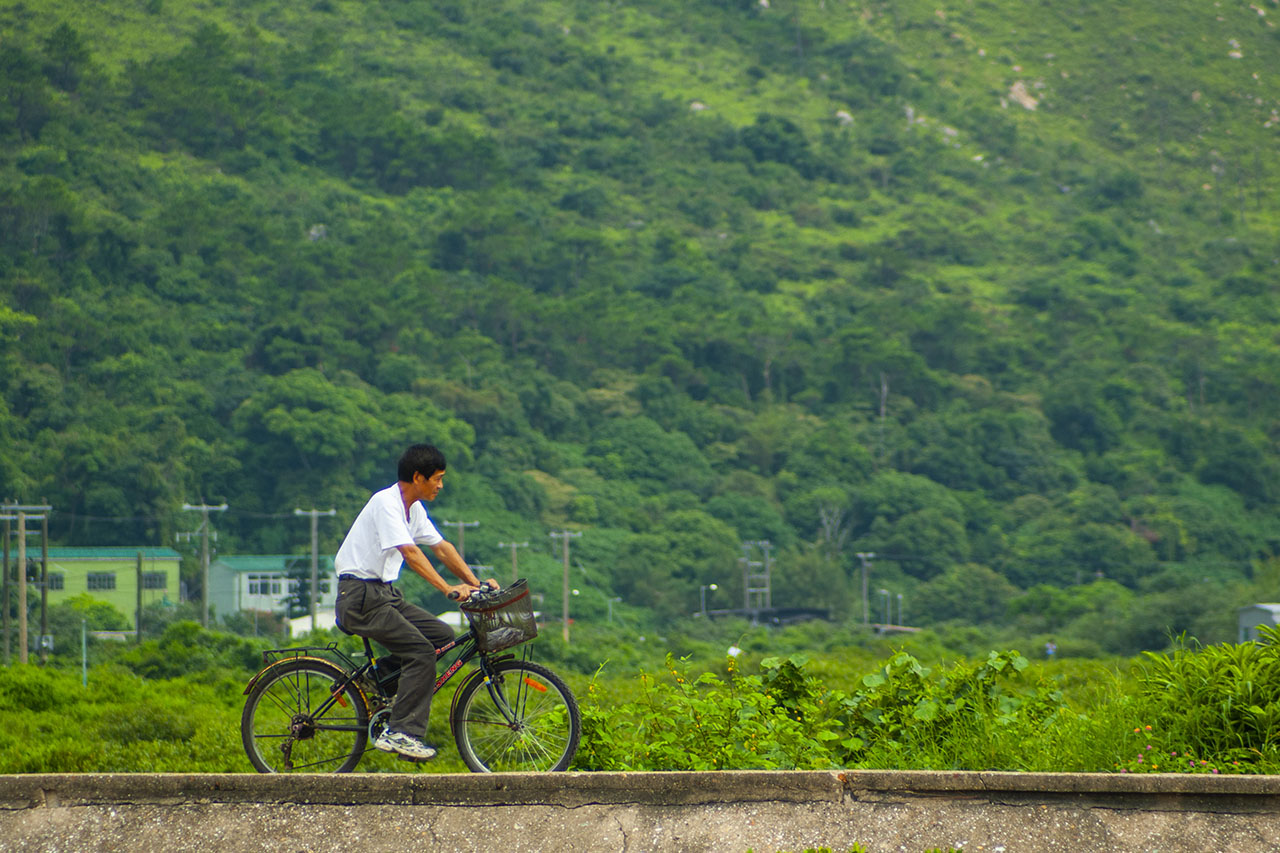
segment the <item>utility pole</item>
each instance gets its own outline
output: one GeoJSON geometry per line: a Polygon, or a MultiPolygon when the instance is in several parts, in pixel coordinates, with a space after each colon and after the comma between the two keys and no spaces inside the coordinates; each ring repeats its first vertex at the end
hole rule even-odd
{"type": "Polygon", "coordinates": [[[318,571],[318,517],[332,517],[336,514],[336,510],[320,511],[313,509],[305,511],[295,508],[294,515],[300,517],[305,516],[310,517],[311,551],[309,610],[311,618],[311,631],[317,631],[318,571]]]}
{"type": "Polygon", "coordinates": [[[563,546],[563,581],[562,588],[563,602],[562,607],[563,639],[567,645],[569,641],[569,600],[570,594],[569,571],[570,562],[569,555],[569,539],[581,537],[581,532],[572,532],[566,529],[556,532],[552,532],[548,535],[554,539],[558,538],[562,540],[563,546]]]}
{"type": "Polygon", "coordinates": [[[458,533],[457,550],[465,563],[464,532],[465,528],[479,527],[480,521],[442,521],[442,526],[458,528],[458,533]]]}
{"type": "Polygon", "coordinates": [[[882,370],[880,374],[879,413],[879,447],[876,462],[877,466],[883,462],[886,451],[885,444],[885,429],[887,414],[887,403],[889,391],[888,377],[882,370]]]}
{"type": "Polygon", "coordinates": [[[27,602],[26,515],[20,510],[17,515],[18,527],[18,571],[19,663],[24,665],[28,663],[28,625],[27,602]]]}
{"type": "Polygon", "coordinates": [[[11,521],[16,516],[4,515],[3,570],[3,650],[4,666],[9,666],[11,662],[10,612],[10,553],[11,521]]]}
{"type": "Polygon", "coordinates": [[[42,666],[47,663],[51,638],[48,631],[48,516],[47,512],[41,516],[41,558],[40,603],[41,618],[39,647],[40,653],[40,661],[42,666]]]}
{"type": "Polygon", "coordinates": [[[870,561],[876,556],[874,552],[859,552],[855,555],[860,559],[862,568],[862,602],[863,622],[864,626],[869,624],[868,583],[868,578],[870,567],[870,561]]]}
{"type": "Polygon", "coordinates": [[[526,542],[499,542],[497,547],[508,547],[511,549],[512,571],[512,584],[518,580],[518,572],[517,549],[521,547],[526,547],[530,543],[526,542]]]}
{"type": "MultiPolygon", "coordinates": [[[[45,520],[52,509],[51,505],[34,505],[6,504],[0,507],[0,511],[15,512],[18,525],[18,578],[19,664],[28,664],[27,566],[26,545],[26,521],[31,520],[45,520]],[[34,516],[28,513],[41,513],[34,516]]],[[[47,532],[47,524],[43,529],[47,532]]]]}
{"type": "Polygon", "coordinates": [[[136,598],[135,621],[135,643],[142,643],[142,622],[144,575],[144,552],[140,549],[136,555],[136,598]]]}
{"type": "Polygon", "coordinates": [[[183,504],[182,509],[186,511],[199,511],[202,515],[202,521],[201,526],[197,533],[202,533],[201,562],[202,568],[202,598],[203,602],[202,619],[202,626],[208,629],[209,623],[210,596],[209,583],[209,549],[210,527],[209,512],[225,512],[229,506],[225,503],[216,506],[204,504],[199,505],[183,504]]]}

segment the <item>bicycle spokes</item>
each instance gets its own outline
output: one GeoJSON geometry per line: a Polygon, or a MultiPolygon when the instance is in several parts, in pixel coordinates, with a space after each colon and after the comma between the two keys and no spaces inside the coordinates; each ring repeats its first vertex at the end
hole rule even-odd
{"type": "Polygon", "coordinates": [[[345,672],[324,660],[298,659],[283,662],[266,672],[250,693],[242,719],[242,738],[251,762],[260,772],[341,771],[352,769],[362,753],[367,739],[368,717],[362,696],[345,672]]]}
{"type": "Polygon", "coordinates": [[[536,663],[510,660],[497,663],[487,678],[470,682],[462,688],[453,721],[456,740],[463,758],[471,769],[481,771],[514,770],[557,770],[566,768],[576,748],[580,726],[576,704],[569,690],[558,677],[536,663]]]}

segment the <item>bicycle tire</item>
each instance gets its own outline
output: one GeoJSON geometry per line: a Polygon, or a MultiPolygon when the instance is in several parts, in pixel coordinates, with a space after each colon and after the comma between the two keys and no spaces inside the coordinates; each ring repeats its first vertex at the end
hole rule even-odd
{"type": "Polygon", "coordinates": [[[355,683],[348,684],[340,691],[336,690],[349,675],[335,664],[317,658],[301,658],[282,661],[265,671],[251,690],[242,713],[241,728],[242,742],[251,763],[261,773],[294,772],[348,772],[356,766],[365,750],[368,737],[368,709],[363,695],[355,683]],[[337,692],[337,697],[318,718],[314,714],[337,692]]]}
{"type": "Polygon", "coordinates": [[[554,772],[566,769],[576,752],[581,734],[581,721],[576,699],[563,680],[544,666],[521,660],[505,660],[494,664],[492,685],[479,671],[462,685],[451,715],[451,724],[460,755],[472,772],[554,772]],[[502,700],[511,710],[515,721],[509,721],[498,705],[502,700]]]}

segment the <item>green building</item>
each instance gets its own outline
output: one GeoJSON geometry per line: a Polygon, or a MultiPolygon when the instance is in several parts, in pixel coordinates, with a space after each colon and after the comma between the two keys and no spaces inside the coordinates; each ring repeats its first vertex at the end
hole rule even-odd
{"type": "MultiPolygon", "coordinates": [[[[180,553],[168,547],[53,547],[48,549],[48,603],[52,605],[79,595],[86,594],[110,604],[128,619],[130,625],[134,627],[140,591],[143,606],[154,603],[177,603],[180,598],[179,573],[180,553]]],[[[34,555],[28,553],[29,563],[33,555],[37,577],[40,554],[37,550],[34,555]]],[[[39,587],[29,588],[29,595],[39,597],[39,587]]]]}

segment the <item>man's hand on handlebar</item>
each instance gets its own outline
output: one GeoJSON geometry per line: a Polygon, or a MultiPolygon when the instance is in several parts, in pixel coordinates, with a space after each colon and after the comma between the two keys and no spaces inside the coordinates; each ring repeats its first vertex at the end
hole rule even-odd
{"type": "Polygon", "coordinates": [[[477,591],[478,587],[466,583],[452,586],[446,594],[448,599],[454,601],[464,601],[470,598],[473,592],[477,591]]]}
{"type": "Polygon", "coordinates": [[[500,587],[496,580],[491,578],[481,582],[478,586],[464,583],[451,587],[447,594],[447,598],[454,601],[467,601],[474,593],[486,594],[497,591],[500,587]]]}

